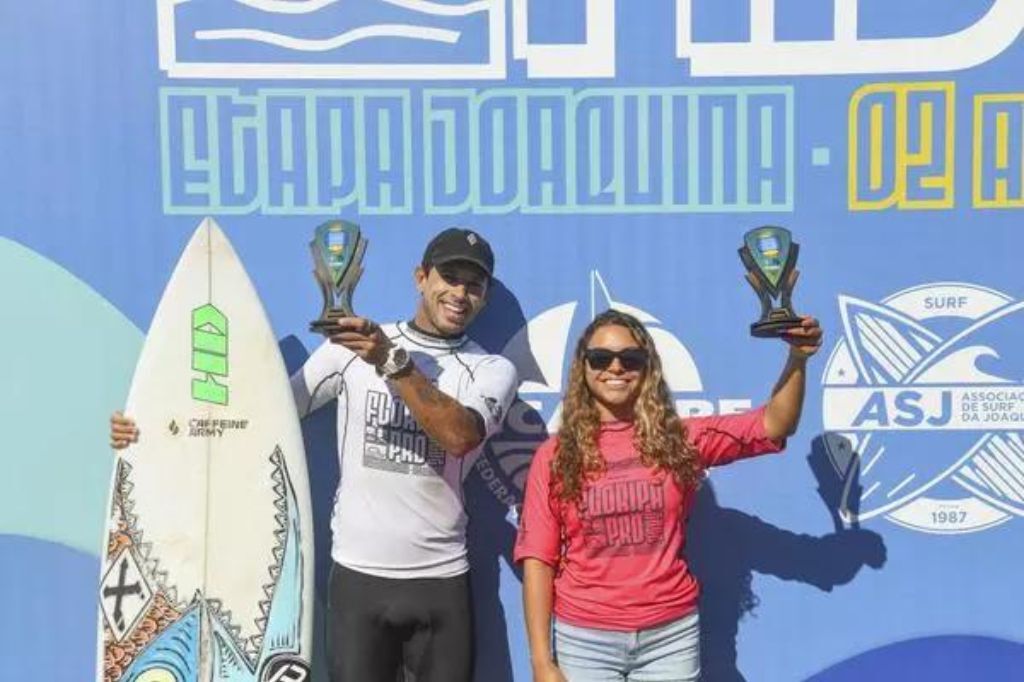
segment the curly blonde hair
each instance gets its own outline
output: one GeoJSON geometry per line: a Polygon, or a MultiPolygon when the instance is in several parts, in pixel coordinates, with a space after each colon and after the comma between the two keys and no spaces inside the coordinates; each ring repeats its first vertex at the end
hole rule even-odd
{"type": "Polygon", "coordinates": [[[576,345],[565,397],[555,456],[551,464],[557,497],[564,501],[579,502],[587,480],[604,472],[605,462],[597,447],[600,419],[595,400],[586,382],[585,353],[595,332],[604,326],[619,326],[627,329],[649,358],[634,408],[635,420],[634,444],[644,464],[672,474],[681,487],[697,488],[702,478],[702,469],[696,449],[689,442],[685,428],[675,410],[670,392],[664,379],[661,362],[652,337],[640,321],[631,315],[615,310],[608,310],[597,316],[584,331],[576,345]]]}

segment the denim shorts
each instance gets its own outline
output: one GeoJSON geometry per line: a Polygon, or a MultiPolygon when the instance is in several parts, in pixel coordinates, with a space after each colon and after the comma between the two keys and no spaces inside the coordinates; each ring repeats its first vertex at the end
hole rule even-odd
{"type": "Polygon", "coordinates": [[[569,682],[692,682],[700,679],[700,631],[698,614],[694,612],[678,620],[644,630],[630,632],[605,630],[576,626],[556,619],[554,625],[554,653],[557,664],[569,682]]]}

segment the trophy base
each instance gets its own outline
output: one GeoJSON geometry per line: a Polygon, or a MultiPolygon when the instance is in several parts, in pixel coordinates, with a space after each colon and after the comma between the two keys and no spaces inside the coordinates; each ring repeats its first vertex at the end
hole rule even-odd
{"type": "Polygon", "coordinates": [[[327,337],[331,336],[331,329],[335,327],[335,321],[328,319],[317,319],[319,320],[312,321],[309,326],[309,331],[317,333],[327,337]]]}
{"type": "Polygon", "coordinates": [[[762,320],[754,323],[750,325],[750,332],[752,336],[759,338],[776,338],[782,336],[789,330],[801,326],[803,318],[787,316],[774,319],[762,320]]]}
{"type": "Polygon", "coordinates": [[[351,305],[344,299],[338,307],[325,307],[319,319],[310,322],[309,329],[312,332],[318,333],[326,337],[330,336],[332,332],[332,328],[336,328],[336,321],[341,318],[350,317],[354,317],[354,313],[351,309],[351,305]]]}

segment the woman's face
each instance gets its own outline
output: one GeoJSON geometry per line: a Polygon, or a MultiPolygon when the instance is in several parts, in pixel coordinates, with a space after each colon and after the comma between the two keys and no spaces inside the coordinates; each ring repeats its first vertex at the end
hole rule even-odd
{"type": "Polygon", "coordinates": [[[592,335],[587,346],[584,363],[585,380],[597,407],[602,421],[629,420],[633,418],[634,408],[646,371],[647,355],[628,328],[617,325],[608,325],[598,328],[592,335]]]}

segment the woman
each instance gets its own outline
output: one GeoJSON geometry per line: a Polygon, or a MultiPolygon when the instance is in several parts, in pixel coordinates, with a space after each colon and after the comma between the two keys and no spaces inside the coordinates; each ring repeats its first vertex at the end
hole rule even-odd
{"type": "Polygon", "coordinates": [[[812,317],[783,337],[790,345],[789,359],[768,403],[746,414],[683,419],[676,414],[653,340],[638,319],[619,311],[606,311],[590,323],[576,347],[559,432],[539,448],[531,465],[515,556],[524,565],[524,600],[534,678],[537,682],[666,681],[698,680],[700,676],[698,586],[683,557],[687,516],[706,467],[783,449],[785,437],[795,432],[803,402],[806,360],[821,346],[821,329],[812,317]]]}

